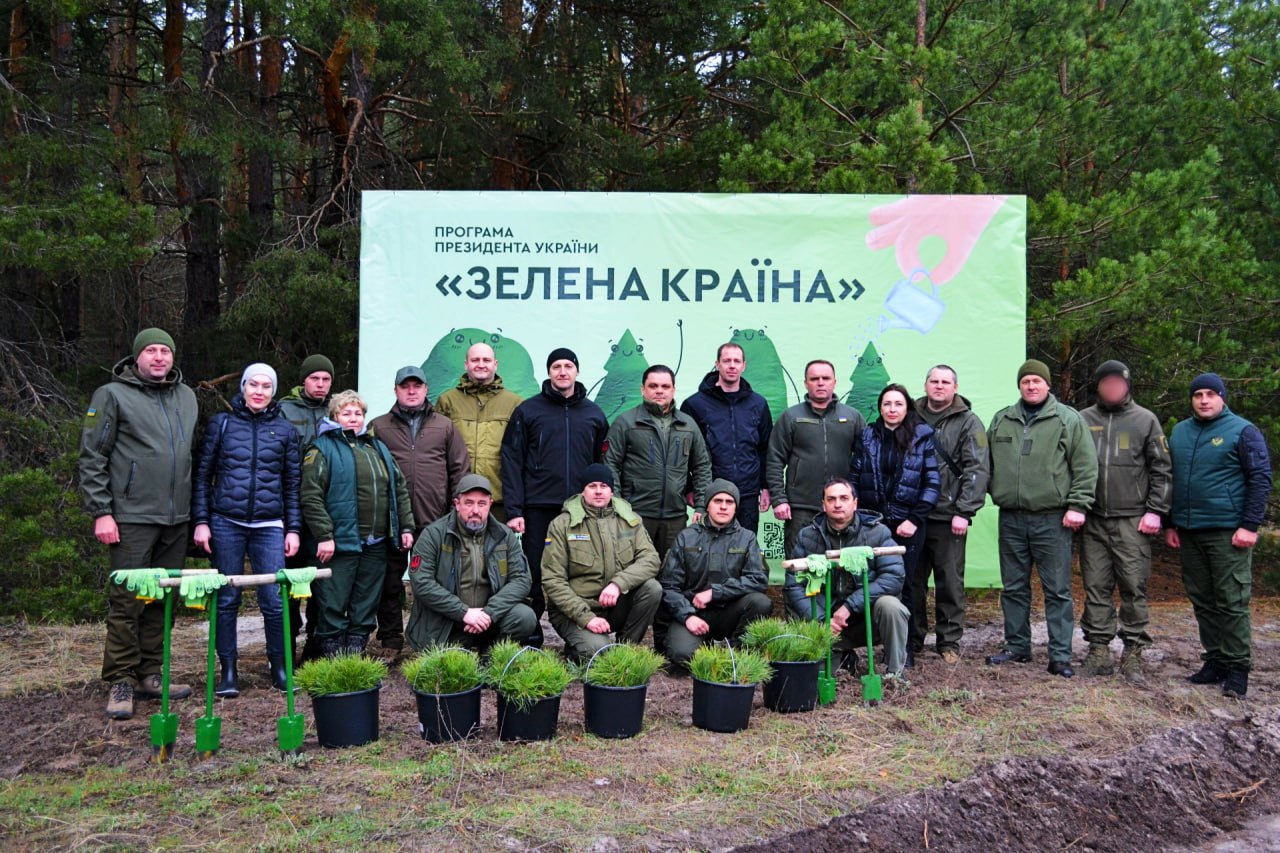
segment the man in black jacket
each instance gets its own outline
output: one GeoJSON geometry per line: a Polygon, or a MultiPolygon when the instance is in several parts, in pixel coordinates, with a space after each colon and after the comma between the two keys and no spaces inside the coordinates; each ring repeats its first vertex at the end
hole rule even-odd
{"type": "Polygon", "coordinates": [[[663,608],[660,615],[670,622],[665,639],[666,654],[674,665],[684,668],[699,646],[709,640],[737,639],[749,623],[771,613],[773,601],[767,596],[768,574],[754,533],[742,527],[735,517],[738,501],[738,488],[728,480],[718,479],[710,483],[707,515],[697,523],[682,530],[667,554],[658,579],[663,588],[663,608]]]}
{"type": "MultiPolygon", "coordinates": [[[[541,393],[521,403],[514,412],[504,434],[501,452],[501,479],[508,526],[522,536],[522,545],[532,579],[530,606],[539,618],[546,607],[541,580],[541,562],[549,523],[561,512],[563,502],[577,491],[578,480],[588,465],[600,461],[609,423],[600,407],[587,398],[585,385],[577,381],[579,366],[575,352],[564,347],[553,350],[546,361],[549,377],[543,384],[541,393]]],[[[530,639],[532,645],[541,646],[542,634],[540,627],[530,639]]]]}
{"type": "Polygon", "coordinates": [[[742,376],[747,366],[743,349],[732,342],[719,346],[715,368],[704,377],[697,393],[686,399],[680,408],[694,420],[704,437],[711,460],[712,477],[728,480],[736,486],[741,497],[737,502],[736,520],[744,529],[758,532],[760,513],[768,508],[770,497],[764,481],[766,458],[772,426],[772,416],[768,403],[763,396],[755,392],[742,376]]]}

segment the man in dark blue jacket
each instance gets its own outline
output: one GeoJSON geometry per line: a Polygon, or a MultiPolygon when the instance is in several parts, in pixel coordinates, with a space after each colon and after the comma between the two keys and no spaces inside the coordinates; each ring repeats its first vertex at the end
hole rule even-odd
{"type": "Polygon", "coordinates": [[[1251,664],[1251,634],[1250,615],[1252,555],[1272,485],[1271,463],[1264,437],[1255,425],[1233,413],[1225,404],[1226,386],[1218,374],[1208,373],[1197,376],[1190,385],[1193,416],[1175,425],[1169,442],[1173,468],[1173,496],[1166,542],[1179,551],[1184,583],[1195,613],[1204,650],[1202,668],[1188,678],[1194,684],[1223,684],[1223,694],[1241,699],[1246,695],[1251,664]]]}
{"type": "MultiPolygon", "coordinates": [[[[564,347],[553,350],[547,360],[548,379],[543,382],[541,392],[517,406],[504,433],[501,451],[501,481],[509,528],[522,534],[522,545],[531,577],[530,605],[539,619],[545,608],[541,574],[541,562],[548,528],[567,498],[578,492],[578,480],[588,465],[601,461],[608,425],[603,410],[586,396],[586,388],[578,381],[579,363],[574,351],[564,347]]],[[[541,647],[542,633],[540,626],[528,642],[541,647]]]]}
{"type": "Polygon", "coordinates": [[[768,403],[763,396],[755,392],[742,376],[747,366],[743,349],[736,344],[726,343],[719,346],[715,368],[704,377],[697,393],[686,399],[680,408],[695,421],[704,437],[711,460],[713,478],[729,480],[736,486],[741,496],[737,504],[737,521],[743,528],[758,532],[760,513],[768,508],[770,499],[765,483],[765,463],[773,419],[768,403]]]}

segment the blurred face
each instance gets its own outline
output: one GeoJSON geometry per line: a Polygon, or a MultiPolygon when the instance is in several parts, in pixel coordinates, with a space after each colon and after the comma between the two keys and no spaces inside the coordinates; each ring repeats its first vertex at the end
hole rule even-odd
{"type": "Polygon", "coordinates": [[[815,363],[808,368],[805,377],[805,384],[809,400],[821,407],[829,404],[833,397],[835,386],[835,380],[833,368],[829,365],[822,363],[815,363]]]}
{"type": "Polygon", "coordinates": [[[265,375],[256,375],[250,377],[245,384],[243,392],[247,407],[253,411],[262,411],[270,402],[274,393],[274,386],[270,378],[265,375]]]}
{"type": "Polygon", "coordinates": [[[718,527],[725,527],[732,521],[736,513],[737,503],[730,494],[722,492],[713,496],[707,506],[707,512],[713,524],[718,527]]]}
{"type": "Polygon", "coordinates": [[[484,529],[487,523],[493,498],[487,492],[477,489],[462,494],[454,499],[454,506],[457,513],[464,526],[469,530],[474,532],[484,529]]]}
{"type": "Polygon", "coordinates": [[[1207,389],[1196,390],[1192,397],[1192,406],[1194,414],[1198,419],[1208,420],[1218,416],[1224,408],[1225,400],[1214,391],[1207,389]]]}
{"type": "Polygon", "coordinates": [[[1030,405],[1038,405],[1044,403],[1049,393],[1049,384],[1042,378],[1035,375],[1027,375],[1019,383],[1019,388],[1022,400],[1030,405]]]}
{"type": "Polygon", "coordinates": [[[338,412],[336,420],[339,425],[344,429],[358,431],[363,427],[365,419],[365,412],[359,404],[351,403],[344,407],[338,412]]]}
{"type": "Polygon", "coordinates": [[[884,423],[890,427],[895,427],[901,424],[906,417],[908,404],[904,396],[899,391],[891,391],[883,395],[879,405],[880,415],[884,423]]]}
{"type": "Polygon", "coordinates": [[[319,371],[309,374],[303,381],[303,393],[308,397],[314,400],[324,400],[330,393],[332,382],[332,375],[326,371],[319,371]]]}
{"type": "Polygon", "coordinates": [[[836,483],[829,486],[824,490],[823,501],[823,507],[828,520],[832,527],[840,529],[846,526],[850,523],[857,508],[857,501],[848,485],[836,483]]]}
{"type": "Polygon", "coordinates": [[[951,371],[944,369],[933,369],[926,378],[925,389],[928,406],[936,411],[942,411],[952,404],[958,389],[958,384],[951,371]]]}
{"type": "Polygon", "coordinates": [[[167,346],[163,344],[152,344],[140,352],[136,358],[136,368],[139,375],[150,380],[163,380],[173,367],[174,361],[173,351],[167,346]]]}
{"type": "Polygon", "coordinates": [[[417,409],[425,404],[427,393],[427,385],[416,378],[410,378],[395,387],[396,400],[403,409],[417,409]]]}
{"type": "Polygon", "coordinates": [[[583,489],[583,498],[585,503],[590,507],[599,509],[607,506],[610,502],[613,495],[613,489],[607,484],[600,482],[593,482],[587,484],[583,489]]]}
{"type": "Polygon", "coordinates": [[[725,347],[717,361],[716,367],[721,383],[731,387],[737,385],[746,366],[744,352],[739,347],[725,347]]]}
{"type": "Polygon", "coordinates": [[[493,349],[487,344],[480,343],[471,346],[467,352],[465,363],[465,372],[469,379],[478,384],[487,384],[492,382],[497,372],[497,361],[493,349]]]}
{"type": "Polygon", "coordinates": [[[661,371],[650,373],[642,383],[642,396],[645,401],[658,406],[664,410],[672,404],[675,392],[674,380],[671,374],[661,371]]]}
{"type": "Polygon", "coordinates": [[[1098,395],[1100,400],[1111,405],[1122,403],[1129,394],[1130,389],[1129,384],[1122,376],[1112,375],[1103,378],[1098,384],[1098,395]]]}
{"type": "Polygon", "coordinates": [[[571,359],[561,359],[551,363],[549,370],[549,378],[553,389],[567,397],[573,393],[578,375],[578,368],[571,359]]]}

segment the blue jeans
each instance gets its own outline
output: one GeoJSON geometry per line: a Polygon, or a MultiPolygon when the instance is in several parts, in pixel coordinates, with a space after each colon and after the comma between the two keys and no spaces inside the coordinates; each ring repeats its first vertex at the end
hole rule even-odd
{"type": "MultiPolygon", "coordinates": [[[[284,567],[284,530],[280,527],[244,528],[216,514],[210,520],[212,556],[212,565],[222,574],[232,576],[244,574],[244,560],[247,552],[253,574],[274,574],[284,567]]],[[[237,652],[237,620],[242,594],[240,588],[225,585],[218,593],[218,603],[216,647],[219,657],[234,657],[237,652]]],[[[258,606],[263,618],[268,658],[283,658],[282,603],[280,587],[274,583],[256,587],[258,606]]]]}

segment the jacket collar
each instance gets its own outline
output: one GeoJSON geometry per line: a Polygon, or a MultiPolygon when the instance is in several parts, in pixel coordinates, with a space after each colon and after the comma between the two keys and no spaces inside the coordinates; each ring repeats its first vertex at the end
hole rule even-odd
{"type": "MultiPolygon", "coordinates": [[[[588,516],[588,509],[582,499],[581,494],[576,494],[567,499],[563,505],[563,511],[569,514],[571,526],[575,526],[583,522],[588,516]]],[[[627,501],[615,495],[611,500],[612,512],[630,526],[635,527],[641,523],[641,519],[632,509],[627,501]]]]}

